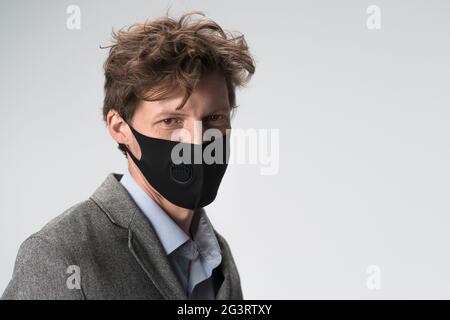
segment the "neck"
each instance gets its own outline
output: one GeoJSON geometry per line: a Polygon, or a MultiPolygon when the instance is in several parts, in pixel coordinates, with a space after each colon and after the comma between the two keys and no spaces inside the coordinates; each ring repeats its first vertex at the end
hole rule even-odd
{"type": "Polygon", "coordinates": [[[130,173],[135,180],[144,191],[160,206],[181,229],[192,239],[192,234],[190,229],[193,217],[193,210],[184,208],[177,206],[170,202],[158,193],[148,182],[142,174],[138,169],[130,157],[128,155],[128,168],[130,173]]]}

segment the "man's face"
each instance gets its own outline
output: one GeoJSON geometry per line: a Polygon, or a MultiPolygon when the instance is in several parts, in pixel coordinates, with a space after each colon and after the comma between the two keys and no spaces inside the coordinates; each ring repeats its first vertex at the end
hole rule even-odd
{"type": "MultiPolygon", "coordinates": [[[[230,112],[231,110],[228,97],[228,92],[225,79],[221,73],[216,72],[203,76],[189,98],[181,109],[176,110],[182,101],[185,93],[180,89],[178,92],[174,92],[169,98],[159,101],[144,101],[138,106],[132,119],[131,124],[136,130],[145,135],[151,137],[169,140],[175,140],[190,143],[202,143],[203,133],[210,128],[218,129],[223,133],[230,128],[230,112]]],[[[127,130],[129,134],[129,147],[135,156],[139,159],[141,155],[140,149],[138,144],[130,130],[127,130]]]]}

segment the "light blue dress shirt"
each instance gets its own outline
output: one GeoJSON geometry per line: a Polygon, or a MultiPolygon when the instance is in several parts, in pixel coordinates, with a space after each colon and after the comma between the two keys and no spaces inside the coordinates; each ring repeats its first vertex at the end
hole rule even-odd
{"type": "Polygon", "coordinates": [[[150,221],[167,255],[173,266],[176,273],[184,288],[189,299],[197,299],[214,300],[216,295],[216,288],[220,285],[218,277],[213,277],[213,270],[220,265],[222,258],[219,243],[214,233],[213,228],[203,208],[199,209],[198,228],[192,240],[170,217],[139,185],[130,174],[128,170],[126,170],[120,181],[137,205],[150,221]]]}

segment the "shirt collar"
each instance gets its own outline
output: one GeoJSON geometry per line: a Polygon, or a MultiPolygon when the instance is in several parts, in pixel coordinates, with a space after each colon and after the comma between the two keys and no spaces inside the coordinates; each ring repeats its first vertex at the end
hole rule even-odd
{"type": "Polygon", "coordinates": [[[157,235],[167,255],[168,255],[184,243],[190,239],[190,238],[170,217],[139,185],[131,175],[127,169],[126,171],[120,180],[120,182],[128,192],[137,205],[149,220],[154,228],[157,235]]]}

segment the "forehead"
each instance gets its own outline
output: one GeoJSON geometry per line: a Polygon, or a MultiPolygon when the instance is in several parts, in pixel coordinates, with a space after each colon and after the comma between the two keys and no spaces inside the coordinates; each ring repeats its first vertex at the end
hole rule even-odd
{"type": "Polygon", "coordinates": [[[219,71],[202,76],[189,98],[181,109],[177,110],[175,109],[182,103],[185,92],[180,88],[172,93],[165,99],[156,101],[143,101],[140,106],[142,110],[141,111],[149,115],[155,116],[163,114],[168,114],[189,115],[201,117],[207,114],[220,111],[229,111],[230,109],[227,86],[225,78],[219,71]]]}

